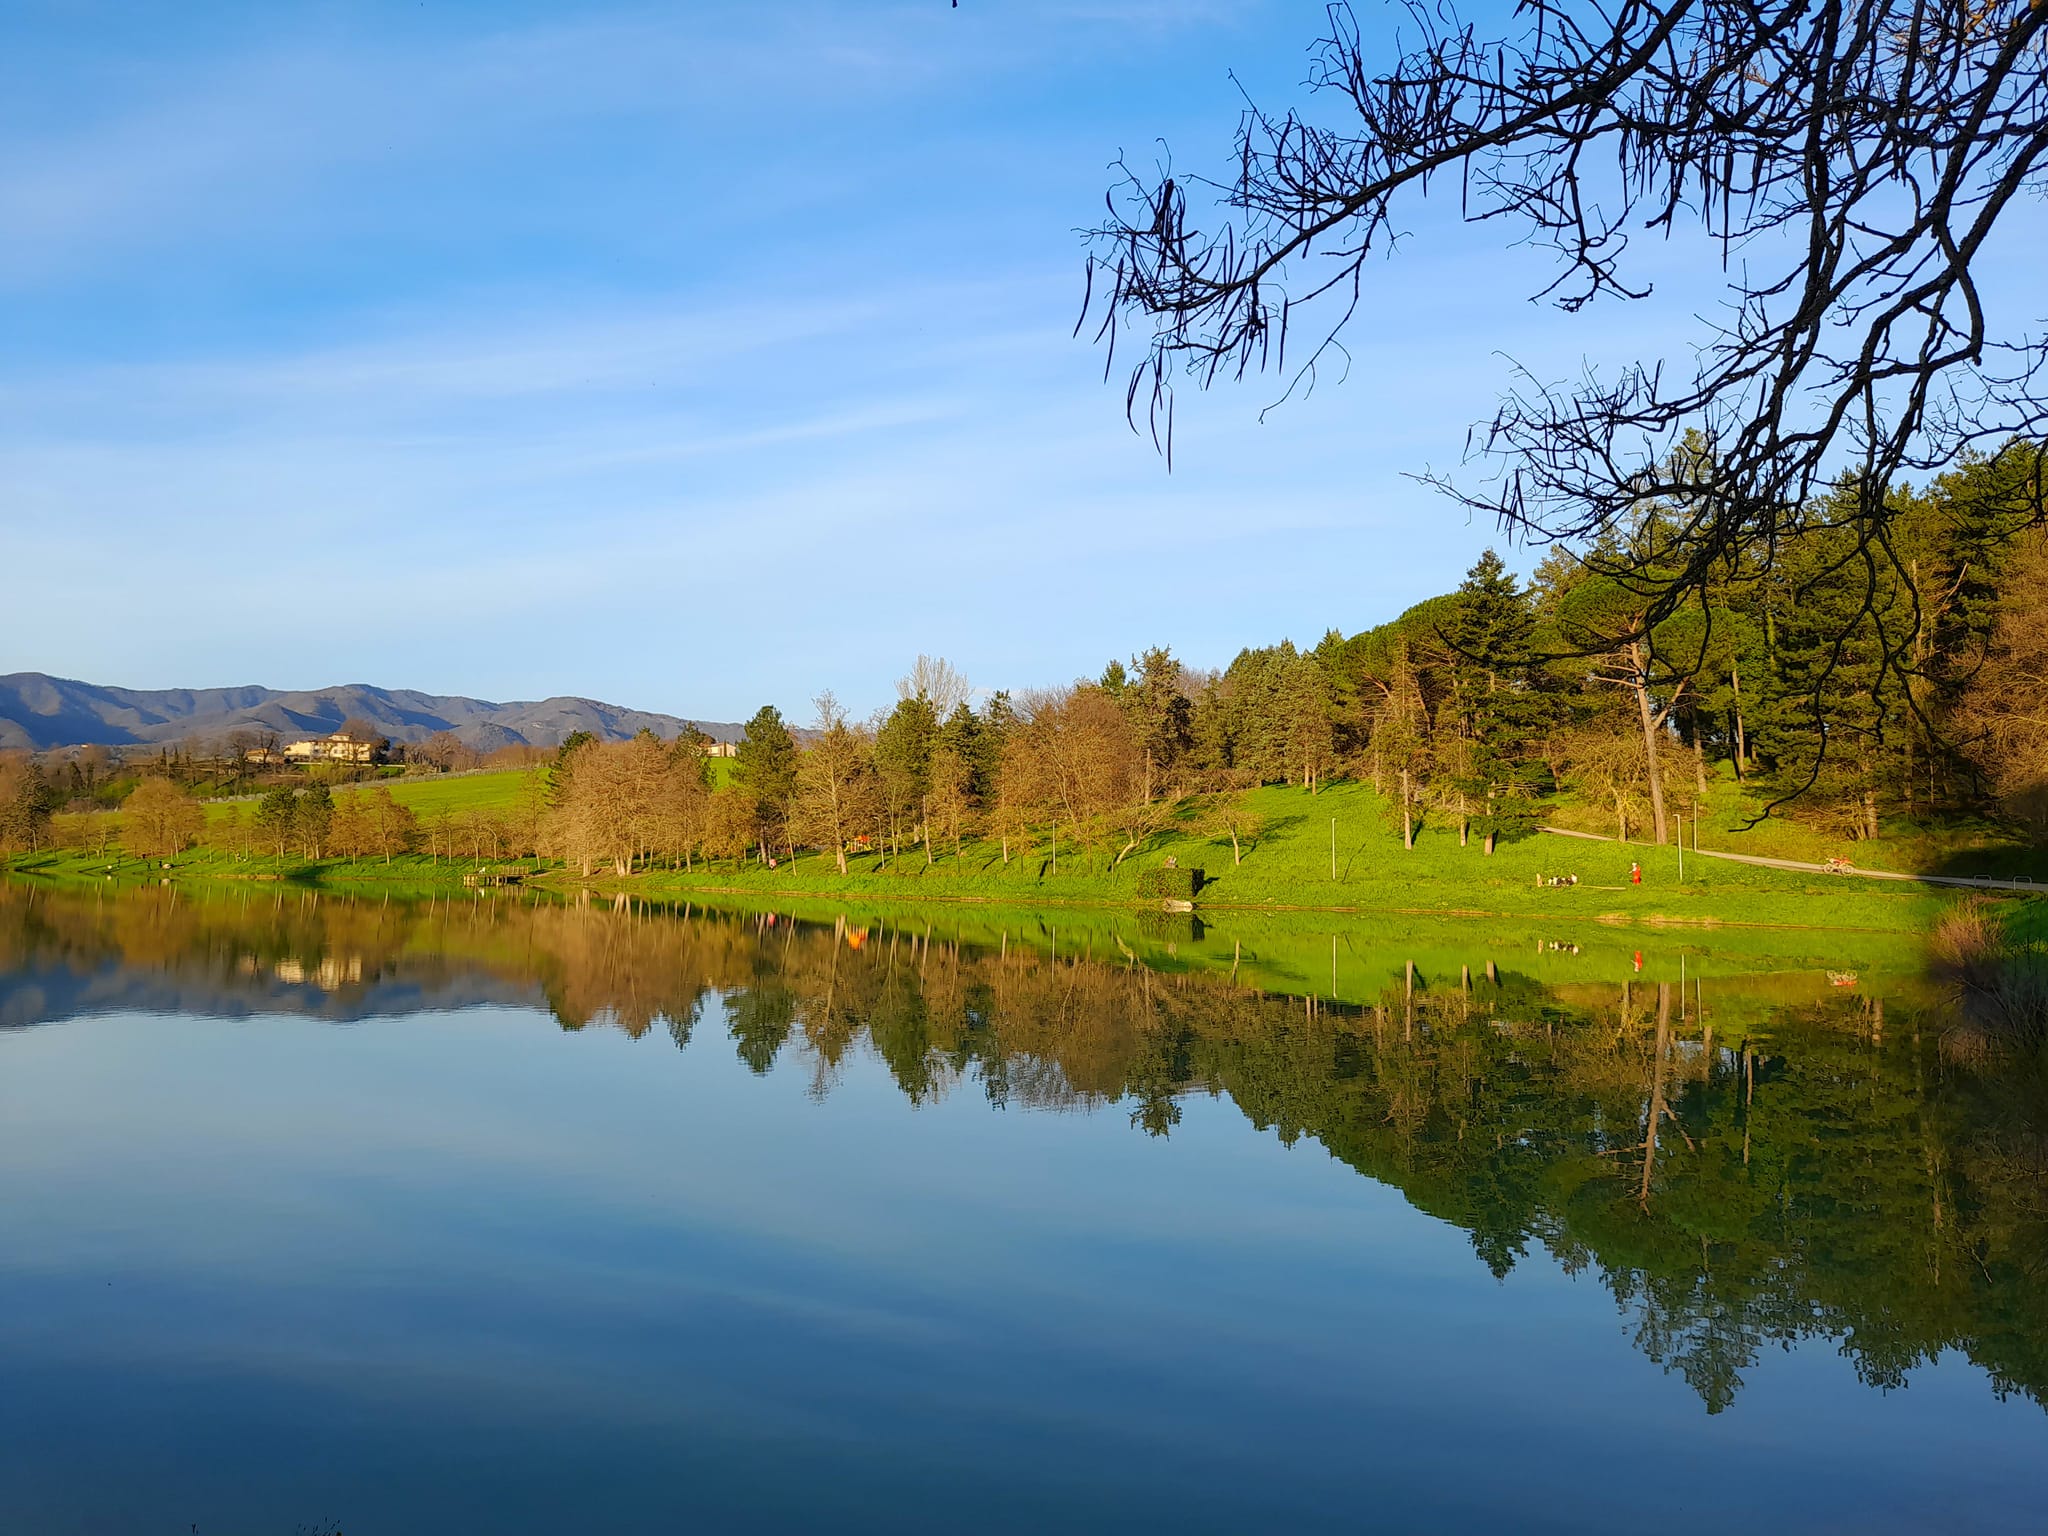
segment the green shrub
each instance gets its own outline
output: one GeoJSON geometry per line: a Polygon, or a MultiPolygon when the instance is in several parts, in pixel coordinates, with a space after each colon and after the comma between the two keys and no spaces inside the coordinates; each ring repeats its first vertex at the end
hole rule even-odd
{"type": "Polygon", "coordinates": [[[1135,885],[1136,892],[1141,898],[1167,900],[1192,901],[1203,884],[1203,871],[1199,869],[1181,868],[1158,868],[1141,871],[1135,885]]]}

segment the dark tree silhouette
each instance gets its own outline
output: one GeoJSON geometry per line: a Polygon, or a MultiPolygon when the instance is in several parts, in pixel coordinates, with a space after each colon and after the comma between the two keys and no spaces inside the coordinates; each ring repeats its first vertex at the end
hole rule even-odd
{"type": "Polygon", "coordinates": [[[1519,38],[1487,42],[1443,5],[1404,4],[1410,43],[1381,50],[1347,4],[1333,5],[1309,75],[1315,115],[1245,110],[1231,179],[1192,181],[1119,163],[1105,221],[1092,231],[1085,313],[1110,353],[1133,335],[1143,348],[1128,377],[1127,412],[1171,455],[1173,384],[1277,370],[1289,395],[1343,360],[1341,333],[1367,295],[1367,263],[1394,242],[1402,209],[1431,194],[1456,196],[1462,215],[1558,253],[1559,273],[1542,293],[1570,313],[1597,299],[1643,297],[1628,260],[1633,235],[1693,233],[1719,246],[1727,278],[1720,320],[1706,321],[1689,378],[1638,361],[1561,386],[1523,375],[1491,422],[1472,431],[1476,482],[1423,477],[1523,538],[1600,544],[1653,500],[1678,511],[1683,562],[1666,574],[1644,621],[1654,625],[1718,572],[1762,567],[1819,492],[1846,481],[1855,492],[1832,503],[1856,533],[1852,557],[1874,585],[1892,556],[1890,487],[1975,452],[2004,460],[1997,482],[2021,485],[2042,515],[2041,437],[2048,431],[2048,344],[1990,311],[1974,268],[2014,203],[2048,188],[2048,0],[1522,0],[1519,38]]]}

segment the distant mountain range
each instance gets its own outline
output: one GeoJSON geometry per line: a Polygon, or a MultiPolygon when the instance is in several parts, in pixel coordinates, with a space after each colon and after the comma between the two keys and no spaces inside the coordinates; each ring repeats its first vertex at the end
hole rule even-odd
{"type": "Polygon", "coordinates": [[[0,749],[42,750],[91,744],[124,747],[186,741],[213,744],[240,730],[274,732],[286,740],[333,733],[348,719],[359,719],[395,741],[419,743],[445,730],[479,752],[520,744],[551,748],[579,729],[608,740],[626,740],[645,727],[670,738],[691,723],[721,742],[738,740],[744,728],[732,723],[694,721],[573,696],[503,703],[354,684],[292,693],[256,686],[203,689],[137,690],[97,685],[30,672],[0,676],[0,749]]]}

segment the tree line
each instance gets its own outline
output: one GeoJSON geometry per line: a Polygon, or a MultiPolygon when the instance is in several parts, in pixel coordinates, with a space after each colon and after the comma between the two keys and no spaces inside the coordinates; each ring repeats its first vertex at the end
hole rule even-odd
{"type": "MultiPolygon", "coordinates": [[[[520,811],[418,822],[384,797],[281,785],[207,835],[248,854],[378,857],[416,848],[447,856],[560,858],[587,877],[742,858],[777,862],[814,849],[846,872],[857,858],[936,862],[976,844],[983,858],[1115,867],[1168,827],[1202,829],[1241,854],[1258,827],[1237,791],[1287,782],[1312,795],[1335,776],[1373,783],[1404,846],[1433,821],[1485,853],[1569,807],[1578,822],[1669,842],[1675,812],[1720,780],[1740,781],[1752,810],[1794,817],[1842,837],[1876,838],[1888,822],[1923,826],[1991,818],[2038,840],[2048,824],[2048,541],[2025,522],[2037,488],[2013,482],[2015,460],[1969,460],[1925,487],[1893,491],[1889,580],[1843,526],[1843,507],[1823,497],[1773,551],[1721,562],[1698,600],[1658,616],[1669,568],[1696,561],[1683,507],[1645,505],[1626,534],[1584,551],[1554,546],[1525,583],[1488,550],[1455,588],[1361,633],[1244,649],[1223,669],[1192,668],[1160,644],[1064,687],[978,692],[946,661],[921,657],[888,708],[859,720],[825,692],[801,727],[766,705],[749,721],[727,775],[715,775],[705,736],[601,742],[579,732],[540,769],[520,811]]],[[[13,850],[48,842],[55,791],[33,760],[0,764],[0,839],[13,850]]],[[[140,830],[162,791],[126,813],[150,852],[170,848],[177,833],[140,830]]]]}
{"type": "Polygon", "coordinates": [[[1160,645],[1065,687],[977,695],[948,664],[922,657],[890,708],[858,721],[826,692],[802,734],[770,706],[748,722],[728,788],[714,792],[697,742],[570,743],[555,766],[549,835],[585,872],[748,855],[764,861],[816,848],[844,872],[862,854],[935,861],[974,838],[1006,863],[1021,850],[1115,864],[1198,803],[1195,825],[1240,844],[1248,819],[1231,791],[1288,782],[1313,795],[1332,776],[1368,779],[1387,797],[1390,823],[1409,847],[1425,820],[1449,824],[1481,851],[1532,831],[1563,803],[1627,836],[1671,840],[1676,811],[1719,779],[1740,781],[1752,805],[1852,838],[1875,838],[1894,817],[1921,825],[1989,816],[2039,838],[2048,820],[2048,542],[2025,525],[2036,488],[2011,482],[2013,461],[1970,460],[1924,488],[1894,491],[1891,556],[1904,576],[1869,570],[1835,500],[1818,501],[1773,552],[1725,562],[1698,601],[1657,617],[1669,567],[1694,560],[1684,508],[1644,506],[1627,535],[1583,552],[1554,547],[1524,583],[1488,550],[1455,588],[1365,632],[1247,649],[1219,671],[1189,667],[1160,645]]]}
{"type": "MultiPolygon", "coordinates": [[[[360,718],[351,717],[339,729],[374,748],[371,762],[282,762],[282,740],[275,730],[237,729],[218,741],[180,740],[144,750],[90,744],[60,753],[0,752],[0,852],[35,852],[63,839],[62,816],[89,817],[98,812],[134,810],[129,802],[139,789],[159,779],[197,798],[260,796],[314,786],[328,792],[398,771],[387,765],[396,752],[405,762],[448,772],[534,767],[548,760],[545,750],[521,743],[485,752],[465,744],[450,731],[394,749],[388,739],[360,718]]],[[[86,841],[109,845],[118,839],[115,821],[89,826],[86,841]]]]}

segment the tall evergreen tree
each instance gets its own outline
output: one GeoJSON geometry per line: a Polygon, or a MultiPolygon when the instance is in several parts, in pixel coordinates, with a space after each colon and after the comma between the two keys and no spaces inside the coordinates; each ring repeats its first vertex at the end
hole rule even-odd
{"type": "Polygon", "coordinates": [[[914,829],[922,829],[929,863],[930,847],[926,804],[931,788],[932,755],[939,735],[939,723],[930,700],[922,692],[900,699],[876,733],[874,756],[882,787],[891,829],[892,856],[900,852],[901,826],[908,820],[914,829]]]}
{"type": "Polygon", "coordinates": [[[790,810],[796,793],[797,746],[777,707],[764,704],[748,722],[734,759],[734,786],[752,801],[756,841],[760,842],[764,863],[768,837],[778,831],[787,842],[790,810]]]}
{"type": "Polygon", "coordinates": [[[1167,781],[1167,776],[1177,768],[1193,746],[1193,706],[1181,688],[1182,666],[1167,646],[1149,648],[1133,660],[1137,679],[1122,694],[1137,726],[1144,755],[1144,792],[1147,802],[1167,781]]]}
{"type": "Polygon", "coordinates": [[[1528,601],[1495,552],[1489,548],[1466,574],[1443,636],[1458,658],[1452,665],[1454,698],[1464,749],[1455,784],[1472,804],[1487,853],[1491,854],[1500,839],[1526,836],[1540,821],[1539,798],[1553,786],[1541,748],[1551,701],[1533,685],[1531,637],[1536,623],[1528,601]]]}

